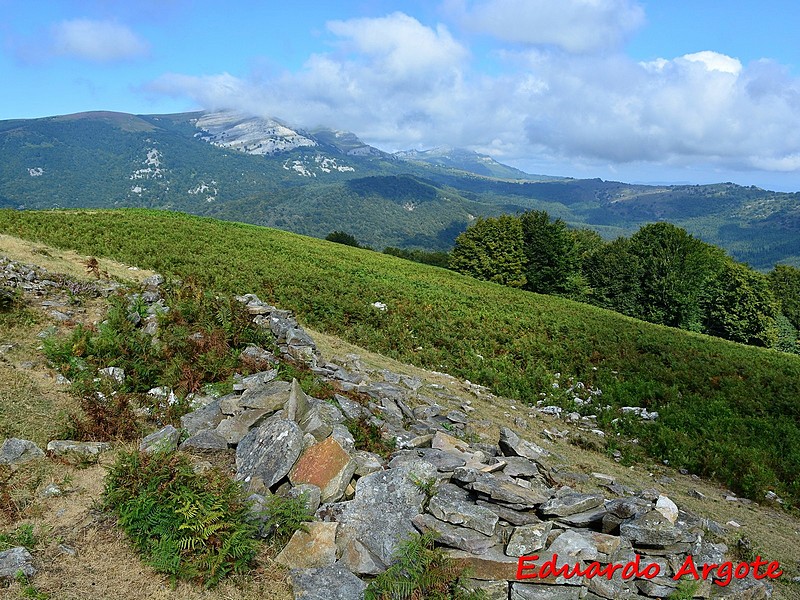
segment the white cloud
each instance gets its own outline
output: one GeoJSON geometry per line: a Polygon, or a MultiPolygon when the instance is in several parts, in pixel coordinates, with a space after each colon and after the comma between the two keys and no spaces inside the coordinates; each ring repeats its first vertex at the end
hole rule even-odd
{"type": "MultiPolygon", "coordinates": [[[[232,108],[308,127],[324,125],[355,132],[367,142],[387,150],[443,145],[466,146],[518,164],[534,156],[540,164],[621,165],[647,162],[686,168],[800,171],[800,81],[774,62],[758,61],[744,65],[736,58],[709,51],[639,63],[616,51],[590,55],[529,48],[504,51],[505,68],[502,74],[479,73],[469,62],[471,53],[443,26],[429,27],[400,12],[383,18],[329,22],[328,29],[336,38],[333,52],[311,55],[301,70],[270,77],[237,77],[226,73],[199,77],[176,74],[164,75],[147,87],[154,92],[188,96],[204,108],[232,108]]],[[[608,7],[612,2],[600,0],[592,4],[608,7]]],[[[634,5],[616,2],[618,8],[634,5]]]]}
{"type": "Polygon", "coordinates": [[[587,53],[615,49],[644,23],[644,10],[633,0],[475,0],[451,0],[447,5],[447,10],[452,14],[468,29],[476,32],[489,34],[502,41],[534,45],[555,46],[572,53],[587,53]]]}
{"type": "Polygon", "coordinates": [[[112,21],[102,21],[86,19],[75,19],[60,22],[52,27],[53,40],[52,52],[57,55],[71,56],[95,62],[111,62],[138,58],[147,54],[149,49],[148,44],[127,27],[112,21]]]}

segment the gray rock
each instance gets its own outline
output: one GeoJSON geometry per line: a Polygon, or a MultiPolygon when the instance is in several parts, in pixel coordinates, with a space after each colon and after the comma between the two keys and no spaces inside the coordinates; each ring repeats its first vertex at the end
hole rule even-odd
{"type": "Polygon", "coordinates": [[[69,454],[73,454],[83,456],[95,456],[107,451],[111,450],[111,444],[104,442],[83,442],[67,440],[55,440],[48,442],[47,450],[54,455],[59,456],[69,454]]]}
{"type": "Polygon", "coordinates": [[[168,425],[163,428],[143,438],[139,446],[139,450],[145,453],[168,452],[174,451],[177,447],[181,432],[171,425],[168,425]]]}
{"type": "Polygon", "coordinates": [[[244,408],[259,409],[275,412],[283,408],[286,403],[288,402],[291,388],[291,383],[283,381],[271,381],[245,389],[239,401],[239,405],[244,408]]]}
{"type": "Polygon", "coordinates": [[[159,274],[155,274],[146,278],[142,281],[142,285],[147,288],[157,288],[164,284],[165,280],[163,276],[159,274]]]}
{"type": "Polygon", "coordinates": [[[334,398],[337,402],[343,413],[347,419],[357,420],[359,418],[368,414],[365,408],[358,403],[343,395],[335,394],[334,398]]]}
{"type": "Polygon", "coordinates": [[[0,448],[0,464],[15,465],[22,464],[44,456],[44,452],[32,441],[16,438],[7,438],[0,448]]]}
{"type": "Polygon", "coordinates": [[[193,452],[213,452],[224,451],[228,449],[228,443],[226,439],[214,430],[205,429],[198,432],[190,437],[180,444],[179,448],[184,451],[193,452]]]}
{"type": "Polygon", "coordinates": [[[295,600],[363,600],[366,584],[340,564],[336,564],[326,567],[291,571],[291,578],[295,600]]]}
{"type": "Polygon", "coordinates": [[[489,509],[476,505],[469,497],[468,493],[457,486],[450,484],[442,484],[437,490],[435,495],[430,499],[427,509],[437,519],[472,529],[488,536],[493,535],[498,521],[498,516],[489,509]]]}
{"type": "Polygon", "coordinates": [[[259,478],[268,489],[286,476],[299,457],[303,446],[303,435],[296,423],[275,416],[268,419],[260,427],[253,429],[239,442],[236,452],[236,479],[248,482],[255,478],[259,478]]]}
{"type": "Polygon", "coordinates": [[[0,552],[0,581],[7,580],[13,580],[20,570],[26,577],[32,577],[37,571],[33,565],[33,558],[26,548],[19,546],[0,552]]]}
{"type": "Polygon", "coordinates": [[[554,497],[540,506],[540,510],[542,514],[550,516],[565,516],[574,514],[584,512],[602,505],[604,500],[603,496],[598,494],[584,494],[571,491],[563,491],[568,488],[562,488],[554,497]]]}
{"type": "Polygon", "coordinates": [[[285,407],[285,415],[288,420],[298,422],[302,421],[311,407],[311,399],[305,393],[295,378],[291,383],[290,393],[288,401],[285,407]]]}
{"type": "Polygon", "coordinates": [[[588,527],[593,524],[602,521],[607,513],[604,506],[600,505],[598,507],[581,512],[558,518],[558,521],[563,524],[573,527],[588,527]]]}
{"type": "Polygon", "coordinates": [[[512,504],[524,508],[535,508],[550,499],[550,494],[537,489],[525,488],[513,482],[510,478],[498,476],[473,469],[462,467],[454,470],[453,480],[462,483],[466,488],[485,495],[496,501],[512,504]]]}
{"type": "Polygon", "coordinates": [[[529,584],[514,582],[511,585],[510,600],[579,600],[581,591],[580,587],[552,585],[529,584]]]}
{"type": "Polygon", "coordinates": [[[124,369],[117,367],[106,367],[98,370],[101,375],[112,379],[118,383],[121,384],[125,381],[125,374],[124,369]]]}
{"type": "Polygon", "coordinates": [[[247,409],[240,413],[228,417],[220,422],[215,431],[221,436],[230,444],[237,444],[257,425],[265,418],[270,415],[270,411],[262,409],[247,409]]]}
{"type": "Polygon", "coordinates": [[[311,484],[304,483],[292,487],[286,494],[287,497],[292,498],[306,497],[306,506],[309,512],[313,514],[317,511],[321,503],[321,491],[318,486],[311,484]]]}
{"type": "Polygon", "coordinates": [[[506,581],[483,581],[471,579],[464,582],[464,587],[469,591],[480,591],[483,593],[485,600],[508,600],[509,594],[509,583],[506,581]]]}
{"type": "Polygon", "coordinates": [[[413,480],[425,480],[436,476],[436,470],[428,463],[422,461],[403,465],[397,468],[373,473],[359,479],[356,486],[354,499],[347,503],[339,519],[340,525],[337,543],[341,553],[341,562],[353,572],[374,574],[383,571],[391,562],[400,542],[416,531],[410,521],[420,512],[426,495],[413,480]]]}
{"type": "Polygon", "coordinates": [[[417,448],[417,449],[401,451],[395,454],[389,464],[390,469],[411,461],[423,460],[433,465],[442,473],[452,473],[456,468],[465,466],[466,461],[458,456],[435,448],[417,448]]]}
{"type": "Polygon", "coordinates": [[[450,547],[460,549],[475,554],[482,554],[498,542],[493,536],[488,536],[471,529],[450,524],[427,514],[418,514],[411,520],[414,525],[422,534],[432,531],[436,542],[450,547]]]}
{"type": "Polygon", "coordinates": [[[525,511],[516,510],[499,504],[479,499],[476,504],[493,512],[502,520],[516,526],[537,524],[542,521],[535,512],[531,510],[525,511]]]}
{"type": "Polygon", "coordinates": [[[532,477],[539,476],[540,472],[535,462],[527,458],[515,456],[509,456],[501,459],[507,465],[503,468],[503,472],[510,477],[523,477],[527,478],[532,477]]]}
{"type": "Polygon", "coordinates": [[[329,403],[320,401],[309,408],[305,415],[299,422],[301,428],[304,432],[312,434],[319,441],[323,440],[332,433],[334,425],[344,422],[344,416],[338,408],[329,403]]]}
{"type": "Polygon", "coordinates": [[[215,429],[223,418],[220,408],[220,398],[203,407],[186,414],[181,417],[181,425],[188,433],[191,436],[205,429],[215,429]]]}
{"type": "Polygon", "coordinates": [[[505,553],[509,556],[525,556],[530,555],[544,547],[552,528],[552,522],[542,522],[542,523],[520,526],[515,527],[512,535],[506,547],[505,553]]]}
{"type": "Polygon", "coordinates": [[[356,462],[356,468],[355,475],[361,477],[377,471],[383,470],[383,459],[378,455],[370,452],[357,450],[357,451],[351,453],[351,455],[356,462]]]}
{"type": "Polygon", "coordinates": [[[681,531],[659,512],[653,510],[631,521],[624,523],[620,526],[620,535],[634,544],[644,546],[668,546],[682,541],[683,536],[681,531]]]}
{"type": "Polygon", "coordinates": [[[500,431],[499,445],[504,454],[510,456],[520,456],[534,460],[549,454],[546,450],[535,444],[522,438],[510,429],[504,426],[500,431]]]}

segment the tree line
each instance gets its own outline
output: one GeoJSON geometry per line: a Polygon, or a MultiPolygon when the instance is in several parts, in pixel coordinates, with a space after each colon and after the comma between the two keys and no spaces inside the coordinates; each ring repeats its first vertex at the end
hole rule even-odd
{"type": "Polygon", "coordinates": [[[545,211],[529,211],[520,215],[480,218],[458,237],[451,253],[449,266],[456,271],[481,279],[544,294],[557,295],[603,307],[650,322],[708,334],[738,342],[799,353],[798,334],[800,327],[800,270],[786,265],[778,265],[766,275],[736,261],[719,248],[695,238],[680,227],[664,222],[643,226],[633,235],[606,242],[594,231],[586,229],[570,230],[561,219],[552,220],[545,211]]]}

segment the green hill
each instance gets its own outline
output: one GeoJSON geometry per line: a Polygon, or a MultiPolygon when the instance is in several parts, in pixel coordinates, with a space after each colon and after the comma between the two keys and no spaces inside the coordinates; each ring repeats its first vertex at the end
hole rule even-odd
{"type": "Polygon", "coordinates": [[[594,307],[483,282],[443,270],[364,250],[258,227],[173,213],[141,210],[44,212],[1,210],[0,232],[92,255],[105,256],[184,278],[193,277],[213,288],[235,293],[254,292],[276,305],[296,311],[301,322],[386,355],[488,385],[496,392],[533,404],[544,397],[569,408],[585,388],[595,390],[591,402],[579,410],[594,412],[607,432],[608,451],[620,450],[628,461],[643,452],[702,475],[710,475],[757,499],[770,489],[797,503],[800,493],[800,357],[648,324],[594,307]],[[661,414],[655,422],[646,422],[618,413],[621,406],[639,406],[661,414]],[[377,301],[386,304],[385,312],[371,305],[377,301]]]}
{"type": "Polygon", "coordinates": [[[541,209],[575,227],[592,227],[608,238],[630,234],[646,223],[666,220],[727,251],[738,260],[766,271],[779,262],[800,266],[800,196],[725,183],[700,186],[648,186],[606,181],[531,176],[481,155],[456,149],[388,154],[366,145],[353,134],[320,128],[311,132],[290,129],[278,121],[218,113],[192,113],[165,115],[133,115],[109,112],[95,112],[38,119],[0,121],[0,207],[36,209],[141,207],[171,210],[274,227],[322,238],[334,230],[347,231],[367,246],[449,250],[455,238],[476,217],[541,209]]]}

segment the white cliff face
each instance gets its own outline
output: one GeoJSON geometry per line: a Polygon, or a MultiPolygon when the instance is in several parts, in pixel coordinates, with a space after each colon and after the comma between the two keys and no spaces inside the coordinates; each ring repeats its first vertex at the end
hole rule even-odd
{"type": "Polygon", "coordinates": [[[314,147],[318,145],[315,141],[269,118],[249,117],[241,113],[230,111],[206,113],[196,121],[195,125],[200,131],[197,136],[213,145],[256,155],[267,155],[303,147],[314,147]]]}

